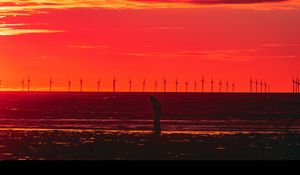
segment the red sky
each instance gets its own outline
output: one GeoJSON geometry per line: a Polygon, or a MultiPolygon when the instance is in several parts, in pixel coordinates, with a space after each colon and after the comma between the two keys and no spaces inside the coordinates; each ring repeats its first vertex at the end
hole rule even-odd
{"type": "Polygon", "coordinates": [[[133,79],[133,90],[141,91],[143,78],[146,78],[147,85],[146,90],[153,91],[155,81],[159,81],[159,90],[162,90],[162,80],[166,77],[169,91],[175,91],[175,79],[178,78],[180,91],[185,91],[184,82],[190,81],[189,91],[193,91],[193,85],[196,80],[199,85],[203,74],[207,82],[205,90],[209,90],[209,82],[212,78],[216,81],[235,82],[237,91],[249,91],[249,78],[267,81],[271,86],[271,91],[291,91],[291,76],[300,76],[299,66],[300,62],[300,0],[218,0],[214,1],[204,0],[146,0],[142,1],[126,0],[97,1],[71,0],[30,0],[26,1],[18,0],[13,1],[5,0],[0,2],[0,77],[2,81],[1,90],[19,90],[23,78],[31,77],[33,90],[48,90],[50,76],[54,79],[53,90],[67,90],[67,81],[72,80],[72,90],[79,90],[79,79],[83,78],[85,91],[97,91],[97,81],[100,77],[102,84],[102,90],[112,91],[112,79],[116,75],[118,91],[127,91],[129,78],[133,79]]]}

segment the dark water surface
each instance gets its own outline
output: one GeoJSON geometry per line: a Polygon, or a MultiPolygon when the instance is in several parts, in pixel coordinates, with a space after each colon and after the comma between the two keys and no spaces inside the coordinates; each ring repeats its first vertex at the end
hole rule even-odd
{"type": "Polygon", "coordinates": [[[197,93],[93,93],[32,93],[2,92],[0,96],[0,159],[84,159],[209,159],[300,159],[300,143],[299,138],[300,120],[297,119],[300,113],[300,96],[293,94],[243,94],[197,93]],[[155,95],[161,102],[163,107],[162,128],[162,136],[156,137],[151,135],[152,123],[152,111],[149,99],[149,95],[155,95]],[[286,125],[292,119],[294,119],[290,127],[289,134],[285,134],[286,125]]]}

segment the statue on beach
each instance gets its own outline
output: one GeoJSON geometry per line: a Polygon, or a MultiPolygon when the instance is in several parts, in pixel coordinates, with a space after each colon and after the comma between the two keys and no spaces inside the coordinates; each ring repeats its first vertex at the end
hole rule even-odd
{"type": "Polygon", "coordinates": [[[154,119],[154,127],[153,129],[155,134],[159,134],[161,133],[160,118],[162,113],[162,109],[161,104],[154,96],[150,96],[150,101],[152,104],[154,119]]]}

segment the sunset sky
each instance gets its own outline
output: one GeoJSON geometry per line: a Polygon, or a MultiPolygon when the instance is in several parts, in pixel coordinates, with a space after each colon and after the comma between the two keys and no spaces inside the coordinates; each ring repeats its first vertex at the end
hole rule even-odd
{"type": "Polygon", "coordinates": [[[53,90],[59,91],[68,89],[67,81],[72,80],[72,90],[79,90],[79,81],[81,77],[84,82],[84,91],[97,91],[97,79],[101,78],[102,90],[111,92],[113,76],[117,78],[117,91],[127,91],[129,78],[133,79],[133,90],[141,91],[143,78],[147,82],[146,91],[154,91],[154,80],[159,82],[159,90],[162,91],[162,81],[166,76],[169,91],[175,91],[175,79],[178,78],[180,91],[185,91],[184,82],[190,81],[190,91],[194,91],[193,85],[196,80],[200,89],[200,82],[203,75],[206,81],[206,92],[210,89],[210,82],[212,78],[217,82],[222,81],[236,82],[236,91],[249,91],[249,78],[267,81],[271,86],[271,91],[291,91],[291,80],[292,76],[300,77],[300,0],[12,0],[0,0],[0,68],[1,90],[20,90],[22,80],[30,76],[32,83],[32,90],[49,90],[49,77],[54,79],[53,90]]]}

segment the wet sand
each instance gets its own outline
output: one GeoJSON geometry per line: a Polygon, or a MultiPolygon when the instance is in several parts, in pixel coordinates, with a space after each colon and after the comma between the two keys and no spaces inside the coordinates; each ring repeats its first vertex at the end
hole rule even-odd
{"type": "Polygon", "coordinates": [[[1,92],[0,97],[0,160],[150,160],[233,160],[237,159],[247,160],[251,159],[260,160],[277,159],[300,159],[300,102],[299,94],[275,94],[223,93],[79,93],[45,93],[37,92],[33,93],[1,92]],[[149,95],[154,95],[161,100],[163,111],[161,123],[163,131],[161,136],[155,137],[150,132],[153,126],[152,110],[149,100],[149,95]],[[293,119],[289,129],[289,134],[285,134],[285,127],[293,119]]]}
{"type": "Polygon", "coordinates": [[[300,134],[295,134],[291,133],[287,135],[279,132],[262,133],[244,132],[188,132],[163,132],[161,136],[154,136],[148,131],[108,131],[76,130],[26,129],[4,129],[0,130],[0,159],[5,160],[224,160],[266,160],[279,159],[291,160],[300,158],[300,134]]]}

